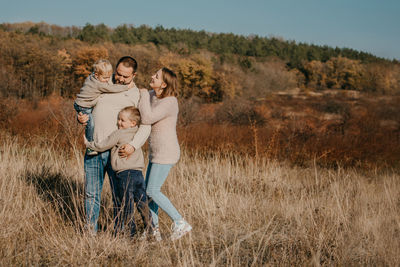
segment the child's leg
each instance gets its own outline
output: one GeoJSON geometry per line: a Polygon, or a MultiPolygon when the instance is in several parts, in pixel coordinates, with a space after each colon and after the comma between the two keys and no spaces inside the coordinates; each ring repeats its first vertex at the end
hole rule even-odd
{"type": "MultiPolygon", "coordinates": [[[[168,175],[169,171],[173,165],[167,164],[159,164],[153,163],[147,168],[150,168],[148,177],[146,181],[147,185],[146,192],[150,198],[151,197],[153,201],[169,215],[174,222],[178,221],[182,219],[182,217],[170,201],[160,190],[168,175]]],[[[156,227],[158,226],[158,215],[152,212],[153,220],[156,227]]]]}
{"type": "Polygon", "coordinates": [[[89,118],[87,122],[87,124],[85,128],[85,135],[86,139],[90,142],[93,141],[94,129],[94,123],[92,113],[93,108],[88,108],[80,106],[75,103],[74,102],[74,107],[77,112],[82,112],[83,114],[87,114],[89,118]]]}
{"type": "Polygon", "coordinates": [[[87,113],[89,119],[85,128],[85,135],[86,139],[90,142],[94,140],[94,122],[92,113],[92,109],[90,109],[90,113],[87,113]]]}
{"type": "Polygon", "coordinates": [[[114,217],[115,221],[114,228],[114,233],[115,235],[123,230],[124,219],[123,216],[122,212],[123,212],[121,209],[123,204],[124,198],[124,185],[123,180],[124,182],[124,175],[122,171],[121,173],[119,173],[115,174],[115,178],[112,185],[113,189],[113,193],[114,205],[113,210],[114,208],[114,217]]]}
{"type": "Polygon", "coordinates": [[[143,175],[141,171],[136,171],[137,175],[134,176],[133,183],[133,193],[134,201],[143,221],[145,229],[148,229],[151,225],[151,214],[148,205],[148,201],[145,188],[145,184],[143,175]]]}
{"type": "Polygon", "coordinates": [[[127,170],[122,172],[121,171],[123,178],[122,180],[123,182],[124,197],[123,204],[124,202],[123,213],[123,219],[127,225],[130,231],[130,236],[133,237],[136,233],[136,225],[134,219],[134,186],[135,178],[138,174],[136,173],[141,171],[133,170],[127,170]]]}

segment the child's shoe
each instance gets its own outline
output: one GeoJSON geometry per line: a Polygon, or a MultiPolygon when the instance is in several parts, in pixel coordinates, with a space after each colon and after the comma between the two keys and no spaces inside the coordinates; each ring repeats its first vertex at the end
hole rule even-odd
{"type": "Polygon", "coordinates": [[[93,150],[89,148],[86,149],[86,153],[89,157],[90,156],[98,155],[98,152],[93,150]]]}
{"type": "Polygon", "coordinates": [[[173,227],[173,231],[171,236],[171,240],[175,240],[179,239],[184,235],[192,230],[192,226],[183,219],[180,220],[174,223],[173,227]]]}

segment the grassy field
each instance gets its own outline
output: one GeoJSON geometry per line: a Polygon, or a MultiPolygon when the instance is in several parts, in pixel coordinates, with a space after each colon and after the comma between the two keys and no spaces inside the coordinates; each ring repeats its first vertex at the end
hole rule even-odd
{"type": "Polygon", "coordinates": [[[1,265],[128,265],[151,266],[201,266],[315,265],[374,265],[396,266],[400,261],[400,176],[396,170],[363,170],[348,168],[325,169],[317,166],[301,167],[282,161],[271,160],[261,156],[257,158],[226,152],[198,152],[183,148],[181,160],[173,169],[163,189],[166,194],[194,227],[193,231],[179,241],[173,242],[168,239],[171,220],[161,211],[161,228],[164,241],[158,242],[131,240],[122,236],[113,238],[112,231],[111,194],[107,183],[103,192],[100,222],[101,230],[95,238],[83,232],[83,153],[78,141],[71,138],[69,144],[61,145],[39,135],[28,138],[1,132],[0,161],[0,251],[1,265]]]}

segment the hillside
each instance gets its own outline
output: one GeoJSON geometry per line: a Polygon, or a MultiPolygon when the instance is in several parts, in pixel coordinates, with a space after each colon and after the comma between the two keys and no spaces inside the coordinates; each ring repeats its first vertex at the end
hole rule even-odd
{"type": "Polygon", "coordinates": [[[162,64],[171,67],[179,74],[181,85],[181,96],[188,98],[196,96],[207,102],[217,102],[230,98],[239,97],[249,99],[262,98],[274,91],[282,91],[298,88],[311,91],[331,89],[354,90],[371,93],[386,94],[398,94],[400,90],[400,66],[398,61],[390,61],[365,53],[346,48],[336,48],[299,43],[273,38],[254,36],[242,36],[231,34],[218,34],[188,30],[165,29],[161,26],[157,27],[122,25],[112,29],[103,24],[95,25],[87,24],[84,28],[70,27],[27,22],[18,24],[10,24],[4,23],[0,25],[1,79],[7,82],[0,87],[0,93],[4,96],[12,95],[23,98],[43,97],[55,92],[60,95],[70,97],[78,91],[83,79],[91,70],[92,62],[101,57],[109,58],[114,64],[118,57],[128,54],[136,57],[139,63],[139,74],[137,82],[141,86],[147,86],[150,74],[162,64]]]}

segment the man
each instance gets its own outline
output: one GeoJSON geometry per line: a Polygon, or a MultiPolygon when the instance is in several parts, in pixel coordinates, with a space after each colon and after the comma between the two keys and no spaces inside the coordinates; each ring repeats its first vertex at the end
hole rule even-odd
{"type": "MultiPolygon", "coordinates": [[[[94,130],[94,141],[100,142],[110,135],[113,131],[117,129],[117,117],[120,110],[125,107],[130,106],[138,107],[140,93],[133,80],[136,75],[137,63],[135,59],[126,55],[120,59],[116,65],[116,69],[113,78],[114,83],[126,85],[134,85],[130,90],[119,93],[107,94],[102,94],[92,112],[95,127],[94,130]]],[[[85,155],[84,161],[85,181],[85,209],[88,228],[95,233],[97,232],[97,223],[99,215],[101,195],[105,174],[108,174],[112,191],[112,195],[114,207],[118,207],[119,203],[115,196],[114,183],[115,185],[115,172],[111,169],[110,154],[109,150],[94,156],[85,155]]],[[[140,148],[146,141],[150,133],[151,129],[151,125],[140,125],[138,131],[133,140],[122,149],[120,154],[123,157],[129,156],[136,149],[140,148]]],[[[78,121],[84,125],[88,119],[88,116],[84,114],[78,114],[78,121]]],[[[114,218],[117,216],[114,208],[114,218]]]]}

